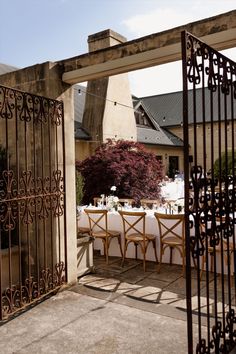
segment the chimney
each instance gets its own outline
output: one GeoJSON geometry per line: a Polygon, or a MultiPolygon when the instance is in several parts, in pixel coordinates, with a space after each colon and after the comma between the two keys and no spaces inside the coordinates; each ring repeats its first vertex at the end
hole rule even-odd
{"type": "MultiPolygon", "coordinates": [[[[126,73],[89,81],[87,87],[87,91],[82,125],[90,134],[93,140],[101,143],[106,141],[109,138],[117,140],[120,139],[137,141],[137,131],[134,113],[131,93],[129,83],[128,76],[126,73]]],[[[109,29],[89,36],[88,39],[89,52],[99,51],[101,51],[105,48],[114,46],[126,42],[126,38],[115,32],[109,29]]]]}

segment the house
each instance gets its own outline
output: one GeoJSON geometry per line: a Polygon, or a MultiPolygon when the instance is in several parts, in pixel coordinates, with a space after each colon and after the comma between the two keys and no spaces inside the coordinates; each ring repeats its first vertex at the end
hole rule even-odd
{"type": "MultiPolygon", "coordinates": [[[[76,158],[81,160],[93,153],[94,149],[108,138],[136,141],[144,144],[148,150],[154,152],[163,163],[166,174],[172,178],[176,170],[184,171],[183,116],[183,91],[174,92],[146,97],[136,97],[131,95],[127,74],[119,74],[119,75],[88,81],[87,87],[75,86],[74,90],[76,135],[76,158]]],[[[212,170],[212,163],[217,159],[224,149],[230,150],[234,149],[233,136],[226,133],[234,130],[234,124],[236,108],[235,100],[231,101],[231,95],[225,95],[222,89],[215,87],[209,88],[196,85],[194,89],[190,87],[188,93],[188,119],[189,141],[189,160],[190,168],[194,163],[195,150],[198,150],[197,164],[202,166],[207,171],[212,170]],[[198,149],[194,148],[194,134],[198,137],[197,141],[198,149]],[[225,121],[227,121],[227,131],[225,129],[225,121]]],[[[107,30],[95,34],[88,37],[89,51],[99,53],[109,46],[118,45],[127,39],[111,30],[107,30]]]]}
{"type": "MultiPolygon", "coordinates": [[[[183,140],[164,126],[162,126],[157,120],[153,107],[146,104],[146,98],[138,98],[132,95],[132,106],[126,107],[126,110],[132,111],[133,119],[135,123],[136,134],[125,135],[129,131],[124,129],[124,135],[118,138],[136,141],[145,145],[148,150],[156,154],[163,164],[166,172],[171,176],[173,176],[176,170],[183,170],[183,140]]],[[[74,89],[75,115],[75,133],[76,159],[81,160],[91,155],[94,151],[94,149],[107,139],[92,137],[89,132],[83,125],[83,120],[86,98],[86,96],[91,96],[89,100],[92,100],[94,94],[88,92],[85,86],[77,85],[74,89]]],[[[112,109],[115,111],[120,104],[118,100],[111,103],[108,100],[108,104],[111,104],[110,114],[113,115],[112,109]]],[[[126,118],[125,113],[123,116],[118,118],[122,127],[122,123],[126,118]]],[[[100,101],[104,102],[104,97],[96,97],[96,101],[100,100],[100,101]]],[[[117,134],[112,135],[109,137],[118,140],[117,134]]],[[[94,109],[96,102],[90,102],[94,109]]],[[[87,111],[91,108],[87,107],[87,111]]],[[[152,96],[157,98],[159,96],[152,96]]]]}
{"type": "MultiPolygon", "coordinates": [[[[89,82],[87,86],[74,85],[75,151],[76,160],[82,160],[92,154],[98,146],[108,138],[132,140],[142,143],[150,151],[154,152],[164,165],[165,173],[172,177],[176,170],[184,171],[183,140],[183,122],[182,91],[144,97],[132,96],[129,87],[128,77],[124,74],[89,82]],[[90,127],[84,120],[87,116],[90,121],[90,127]]],[[[212,92],[214,110],[212,115],[209,103],[209,97],[211,93],[206,87],[204,91],[206,104],[205,111],[205,123],[207,134],[205,135],[206,149],[210,153],[212,129],[216,132],[221,129],[221,142],[224,143],[225,133],[221,126],[226,116],[228,129],[234,124],[232,118],[236,108],[235,100],[233,109],[231,109],[230,96],[227,96],[227,113],[223,111],[224,94],[220,96],[222,101],[220,112],[217,107],[218,92],[212,92]],[[213,119],[213,125],[210,124],[213,119]]],[[[199,140],[198,161],[203,161],[203,139],[202,112],[202,89],[196,89],[196,117],[199,140]]],[[[193,144],[193,124],[194,120],[193,103],[193,90],[189,90],[189,139],[190,167],[193,162],[194,151],[193,144]]],[[[0,64],[0,74],[16,70],[17,68],[4,64],[0,64]]],[[[218,141],[214,141],[214,161],[219,155],[218,141]]],[[[233,144],[231,136],[227,136],[228,149],[231,149],[233,144]]],[[[206,171],[211,170],[210,159],[206,159],[206,171]]],[[[106,31],[105,35],[116,35],[106,31]]],[[[214,139],[218,139],[218,134],[213,135],[214,139]]]]}

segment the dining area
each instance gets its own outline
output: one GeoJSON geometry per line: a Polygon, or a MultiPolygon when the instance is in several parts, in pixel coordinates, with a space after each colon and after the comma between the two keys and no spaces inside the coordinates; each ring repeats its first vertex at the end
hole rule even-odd
{"type": "Polygon", "coordinates": [[[134,206],[134,201],[116,197],[119,201],[118,207],[111,206],[107,200],[105,205],[101,200],[95,199],[97,205],[81,206],[78,212],[77,223],[78,234],[88,234],[93,237],[93,249],[103,255],[109,266],[109,257],[120,257],[120,261],[122,266],[130,259],[137,259],[142,261],[144,272],[146,269],[146,261],[150,261],[155,262],[157,272],[160,272],[162,263],[178,264],[182,265],[184,273],[185,260],[184,208],[178,204],[169,203],[158,200],[153,200],[145,199],[141,200],[139,208],[134,206]]]}
{"type": "MultiPolygon", "coordinates": [[[[186,264],[186,226],[190,238],[196,239],[195,234],[199,231],[200,244],[191,243],[190,264],[192,269],[196,268],[196,259],[199,259],[198,268],[200,281],[207,269],[211,272],[226,273],[226,264],[231,264],[230,271],[233,275],[233,244],[231,239],[228,246],[224,239],[214,247],[210,240],[213,236],[212,232],[213,228],[222,235],[229,226],[232,234],[232,218],[227,222],[226,217],[215,214],[205,214],[204,209],[200,214],[197,222],[195,211],[191,212],[186,223],[184,205],[184,185],[182,180],[162,185],[161,195],[160,199],[140,199],[139,204],[133,198],[120,198],[115,195],[116,190],[115,186],[111,187],[111,195],[107,196],[93,197],[93,204],[81,206],[77,209],[77,235],[89,235],[93,241],[93,250],[103,256],[109,267],[110,257],[118,257],[122,266],[131,259],[142,261],[143,268],[146,272],[146,262],[154,262],[157,273],[161,272],[162,264],[178,265],[182,266],[182,272],[184,276],[186,264]],[[206,251],[201,254],[201,248],[206,251]],[[195,253],[199,252],[198,258],[195,253]]],[[[219,196],[217,191],[216,202],[219,196]]],[[[202,204],[202,195],[200,199],[202,204]]],[[[221,237],[216,235],[213,237],[221,237]]]]}

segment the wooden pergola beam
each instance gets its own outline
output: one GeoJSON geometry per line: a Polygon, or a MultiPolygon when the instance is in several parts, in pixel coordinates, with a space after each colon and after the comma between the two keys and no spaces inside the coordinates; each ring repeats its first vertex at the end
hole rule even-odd
{"type": "Polygon", "coordinates": [[[236,10],[234,10],[223,14],[191,23],[130,41],[104,49],[63,60],[57,63],[63,64],[64,72],[61,79],[68,84],[72,84],[100,78],[149,67],[179,60],[181,59],[181,32],[185,30],[191,33],[217,50],[222,50],[234,47],[236,46],[236,10]]]}

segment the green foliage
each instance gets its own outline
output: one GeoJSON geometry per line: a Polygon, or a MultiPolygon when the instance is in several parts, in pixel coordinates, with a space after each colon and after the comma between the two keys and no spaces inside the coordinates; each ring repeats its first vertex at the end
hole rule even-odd
{"type": "Polygon", "coordinates": [[[84,193],[84,179],[80,172],[76,170],[76,205],[81,205],[84,193]]]}
{"type": "Polygon", "coordinates": [[[153,153],[147,151],[143,145],[139,143],[121,140],[115,141],[110,139],[95,150],[95,154],[81,162],[77,162],[77,169],[83,174],[85,185],[83,202],[87,204],[93,200],[93,197],[103,194],[109,195],[111,186],[117,186],[116,194],[119,198],[126,197],[132,198],[138,202],[143,198],[157,199],[160,195],[160,188],[159,183],[163,176],[163,169],[161,163],[153,153]]]}
{"type": "MultiPolygon", "coordinates": [[[[219,158],[215,160],[214,167],[214,177],[218,179],[225,179],[227,176],[232,175],[233,175],[233,151],[228,151],[227,154],[225,153],[222,154],[220,160],[219,158]]],[[[235,150],[234,157],[234,170],[236,173],[235,169],[236,155],[236,151],[235,150]]]]}

